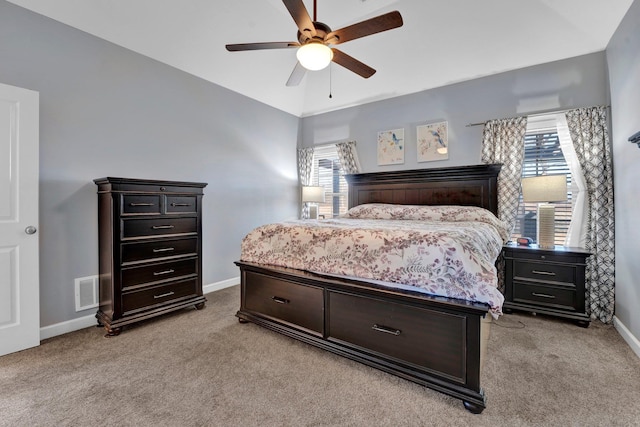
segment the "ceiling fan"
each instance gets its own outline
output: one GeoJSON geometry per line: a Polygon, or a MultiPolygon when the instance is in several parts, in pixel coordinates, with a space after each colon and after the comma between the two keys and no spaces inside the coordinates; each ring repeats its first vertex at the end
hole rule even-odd
{"type": "Polygon", "coordinates": [[[240,51],[291,48],[298,48],[297,55],[298,61],[287,82],[286,86],[297,86],[305,75],[307,69],[312,70],[318,70],[324,68],[332,61],[365,78],[372,77],[376,70],[339,50],[332,46],[363,37],[396,28],[400,27],[404,24],[399,11],[390,12],[334,31],[326,24],[316,21],[316,0],[314,0],[314,17],[313,22],[302,0],[282,0],[285,6],[293,18],[298,28],[297,36],[298,42],[268,42],[233,44],[226,44],[227,51],[240,51]]]}

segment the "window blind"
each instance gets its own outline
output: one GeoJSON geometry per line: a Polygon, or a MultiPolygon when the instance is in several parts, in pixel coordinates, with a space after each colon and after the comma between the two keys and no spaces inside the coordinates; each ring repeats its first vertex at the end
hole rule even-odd
{"type": "Polygon", "coordinates": [[[327,218],[336,217],[347,211],[348,205],[348,186],[341,167],[336,145],[327,145],[314,148],[312,180],[312,185],[317,186],[322,186],[325,190],[325,203],[319,204],[318,214],[327,218]]]}
{"type": "MultiPolygon", "coordinates": [[[[528,132],[525,137],[525,149],[522,173],[522,178],[544,175],[566,175],[568,192],[566,202],[555,202],[555,245],[564,245],[572,214],[572,195],[570,190],[572,182],[571,173],[561,149],[558,136],[555,130],[540,132],[528,132]]],[[[523,237],[529,237],[536,241],[537,203],[524,203],[521,194],[516,223],[512,238],[523,237]]]]}

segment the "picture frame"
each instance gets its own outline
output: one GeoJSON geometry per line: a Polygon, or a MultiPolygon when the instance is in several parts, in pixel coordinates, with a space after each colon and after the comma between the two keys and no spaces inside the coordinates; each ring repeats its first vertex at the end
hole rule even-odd
{"type": "Polygon", "coordinates": [[[404,128],[388,130],[378,132],[377,145],[377,153],[378,165],[384,165],[403,164],[404,162],[405,143],[404,138],[404,128]]]}
{"type": "Polygon", "coordinates": [[[448,124],[447,120],[440,122],[417,126],[416,134],[417,136],[417,161],[422,162],[443,160],[447,160],[449,157],[448,124]]]}

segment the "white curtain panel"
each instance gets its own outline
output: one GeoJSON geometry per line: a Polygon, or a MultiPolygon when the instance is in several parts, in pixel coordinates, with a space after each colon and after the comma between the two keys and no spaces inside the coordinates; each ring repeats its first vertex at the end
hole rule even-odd
{"type": "Polygon", "coordinates": [[[573,205],[571,221],[565,241],[564,246],[584,248],[586,238],[588,223],[588,196],[585,178],[579,163],[577,156],[570,134],[565,113],[554,114],[560,144],[564,157],[571,172],[572,180],[571,188],[573,205]]]}

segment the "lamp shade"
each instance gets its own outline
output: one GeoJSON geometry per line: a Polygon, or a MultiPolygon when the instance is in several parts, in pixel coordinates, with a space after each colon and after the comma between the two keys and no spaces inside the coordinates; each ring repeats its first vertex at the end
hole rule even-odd
{"type": "Polygon", "coordinates": [[[323,69],[327,67],[333,58],[333,52],[329,47],[322,43],[318,42],[309,42],[299,48],[296,54],[298,60],[305,69],[315,71],[323,69]]]}
{"type": "Polygon", "coordinates": [[[522,186],[523,202],[553,202],[566,201],[567,197],[567,192],[566,175],[545,175],[522,179],[522,186]]]}
{"type": "Polygon", "coordinates": [[[325,203],[325,192],[324,187],[318,186],[302,186],[302,202],[309,203],[325,203]]]}

